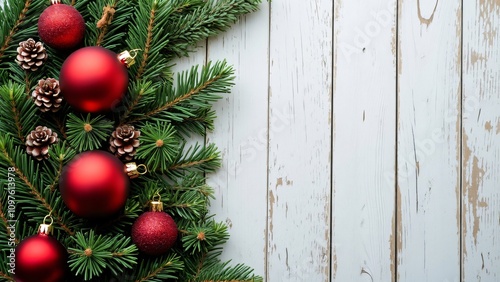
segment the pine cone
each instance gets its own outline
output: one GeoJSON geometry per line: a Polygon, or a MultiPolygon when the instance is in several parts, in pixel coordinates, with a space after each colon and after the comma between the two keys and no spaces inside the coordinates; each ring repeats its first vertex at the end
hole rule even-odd
{"type": "Polygon", "coordinates": [[[31,131],[31,132],[26,138],[26,143],[27,149],[26,147],[27,154],[31,155],[35,158],[40,161],[48,158],[49,146],[57,142],[58,141],[57,134],[50,129],[44,126],[37,126],[35,130],[31,131]]]}
{"type": "Polygon", "coordinates": [[[128,161],[132,160],[136,152],[136,148],[139,147],[140,141],[139,143],[140,131],[134,130],[134,126],[123,125],[116,128],[112,134],[110,140],[110,146],[109,150],[117,156],[124,159],[128,161]]]}
{"type": "Polygon", "coordinates": [[[48,78],[45,80],[39,80],[38,85],[32,93],[32,97],[34,98],[35,103],[39,108],[43,112],[49,112],[47,111],[57,112],[60,108],[63,99],[60,93],[59,81],[53,78],[48,78]]]}
{"type": "Polygon", "coordinates": [[[17,49],[18,54],[16,58],[16,62],[25,70],[36,71],[46,60],[48,56],[44,47],[41,42],[36,42],[31,37],[27,40],[19,43],[19,47],[17,49]]]}

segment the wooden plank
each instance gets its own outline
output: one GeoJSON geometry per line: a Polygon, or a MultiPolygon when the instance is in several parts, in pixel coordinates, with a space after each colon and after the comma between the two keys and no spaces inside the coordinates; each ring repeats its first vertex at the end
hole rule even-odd
{"type": "Polygon", "coordinates": [[[348,281],[395,281],[395,194],[396,94],[396,1],[335,0],[334,44],[333,145],[333,196],[332,215],[333,219],[332,252],[332,280],[341,282],[348,281]]]}
{"type": "Polygon", "coordinates": [[[268,58],[269,38],[269,4],[261,4],[260,11],[242,18],[227,32],[216,38],[208,40],[208,59],[213,61],[227,59],[228,63],[234,66],[236,79],[232,92],[214,105],[218,117],[215,122],[215,130],[207,134],[207,142],[216,144],[222,153],[222,167],[217,173],[209,175],[207,183],[216,189],[216,199],[212,201],[211,212],[215,213],[218,220],[227,222],[231,237],[224,249],[222,260],[231,260],[235,263],[245,263],[254,268],[258,275],[265,275],[267,212],[267,166],[268,106],[268,84],[269,62],[268,58]]]}
{"type": "Polygon", "coordinates": [[[421,1],[401,0],[398,19],[398,116],[398,208],[401,212],[397,222],[399,238],[397,261],[397,276],[399,281],[459,281],[460,273],[460,123],[461,87],[461,1],[421,1]]]}
{"type": "Polygon", "coordinates": [[[268,252],[267,281],[313,281],[317,282],[329,280],[329,259],[331,172],[331,128],[332,54],[332,16],[333,9],[331,0],[275,0],[271,2],[270,52],[269,154],[268,252]]]}
{"type": "Polygon", "coordinates": [[[500,244],[498,240],[500,236],[500,191],[499,187],[500,155],[500,119],[499,115],[500,103],[500,47],[500,2],[492,0],[482,1],[464,1],[463,39],[464,53],[463,84],[463,204],[463,243],[462,247],[463,263],[463,281],[500,281],[500,244]]]}

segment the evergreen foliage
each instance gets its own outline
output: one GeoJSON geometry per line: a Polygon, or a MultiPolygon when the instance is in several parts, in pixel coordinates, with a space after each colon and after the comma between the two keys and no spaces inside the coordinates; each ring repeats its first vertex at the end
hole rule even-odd
{"type": "Polygon", "coordinates": [[[248,266],[220,261],[222,246],[230,237],[225,223],[216,222],[209,213],[209,205],[215,191],[205,183],[205,174],[216,170],[220,165],[220,154],[214,144],[187,145],[190,136],[201,135],[212,129],[215,115],[211,105],[230,91],[234,78],[234,71],[226,61],[210,62],[203,66],[195,66],[174,76],[172,67],[176,58],[189,55],[198,42],[227,30],[241,16],[257,10],[261,0],[62,0],[66,4],[73,5],[82,15],[86,22],[85,46],[101,46],[117,53],[134,50],[136,63],[129,68],[129,88],[124,98],[111,113],[89,114],[75,112],[66,104],[57,112],[42,113],[34,104],[31,94],[40,79],[49,77],[58,78],[61,66],[68,54],[45,45],[49,59],[38,72],[25,72],[15,62],[19,43],[31,37],[38,41],[37,26],[38,17],[49,4],[48,0],[4,0],[0,10],[0,246],[4,252],[0,259],[0,281],[13,281],[8,265],[7,251],[27,237],[36,234],[37,227],[48,213],[54,218],[55,237],[68,249],[70,274],[68,281],[175,281],[263,281],[248,266]],[[132,125],[141,132],[140,143],[134,161],[148,166],[149,173],[131,181],[131,191],[123,212],[119,215],[104,222],[95,222],[77,217],[65,206],[58,188],[58,182],[64,167],[78,153],[94,149],[108,150],[111,132],[119,125],[132,125]],[[165,211],[173,217],[179,228],[179,239],[175,246],[165,255],[153,257],[141,254],[130,239],[130,229],[135,219],[148,209],[148,203],[158,194],[164,203],[165,211]],[[39,161],[26,154],[26,137],[37,125],[46,125],[58,134],[59,142],[51,146],[48,159],[39,161]],[[8,226],[17,219],[15,233],[8,226]]]}

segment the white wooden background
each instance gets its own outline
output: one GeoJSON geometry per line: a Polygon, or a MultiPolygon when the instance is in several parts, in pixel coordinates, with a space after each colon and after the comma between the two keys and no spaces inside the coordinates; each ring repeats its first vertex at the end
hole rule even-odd
{"type": "Polygon", "coordinates": [[[194,56],[178,61],[177,70],[183,70],[193,64],[225,58],[235,66],[237,78],[233,93],[215,105],[218,115],[215,131],[210,133],[206,141],[216,143],[222,151],[223,168],[209,177],[209,183],[217,189],[217,199],[213,202],[212,211],[230,226],[231,237],[222,258],[249,264],[269,282],[290,281],[318,282],[325,281],[413,281],[417,282],[500,281],[500,0],[465,1],[409,0],[275,0],[263,4],[259,12],[243,18],[228,33],[201,43],[194,56]]]}
{"type": "Polygon", "coordinates": [[[218,117],[215,131],[209,134],[207,141],[217,143],[223,152],[224,166],[218,173],[210,176],[210,183],[219,191],[212,209],[219,219],[229,222],[231,237],[223,257],[250,264],[270,282],[289,281],[413,281],[417,282],[500,281],[500,0],[464,1],[410,0],[274,0],[261,6],[261,11],[243,18],[230,32],[208,41],[188,63],[227,58],[236,68],[237,79],[233,94],[216,105],[218,117]]]}

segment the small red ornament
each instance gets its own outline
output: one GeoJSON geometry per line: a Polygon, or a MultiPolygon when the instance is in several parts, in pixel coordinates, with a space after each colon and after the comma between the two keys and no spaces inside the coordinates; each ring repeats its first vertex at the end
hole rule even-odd
{"type": "Polygon", "coordinates": [[[140,251],[149,255],[160,255],[165,253],[175,244],[178,233],[177,226],[172,217],[163,211],[163,204],[159,201],[153,201],[151,204],[151,211],[143,214],[135,221],[132,227],[132,239],[140,251]]]}
{"type": "Polygon", "coordinates": [[[71,49],[76,47],[82,43],[85,33],[85,23],[81,14],[73,7],[69,5],[58,3],[60,1],[52,0],[53,4],[43,11],[38,20],[38,32],[42,41],[49,46],[58,49],[71,49]]]}
{"type": "Polygon", "coordinates": [[[59,79],[61,92],[68,103],[76,109],[85,112],[93,113],[97,112],[110,111],[121,100],[127,89],[128,85],[128,75],[126,67],[120,60],[117,54],[102,47],[86,47],[78,50],[71,54],[65,61],[62,66],[59,79]]]}
{"type": "Polygon", "coordinates": [[[63,200],[68,208],[74,213],[80,217],[93,219],[104,218],[114,215],[124,207],[128,195],[129,187],[129,179],[124,170],[124,165],[113,155],[107,152],[101,151],[87,151],[76,156],[71,162],[67,164],[63,170],[59,184],[63,200]]]}
{"type": "Polygon", "coordinates": [[[16,247],[15,252],[16,263],[15,264],[15,280],[25,282],[58,282],[64,280],[67,270],[67,259],[68,257],[66,249],[54,238],[50,236],[51,230],[51,225],[43,224],[40,225],[39,233],[24,240],[16,247]]]}

